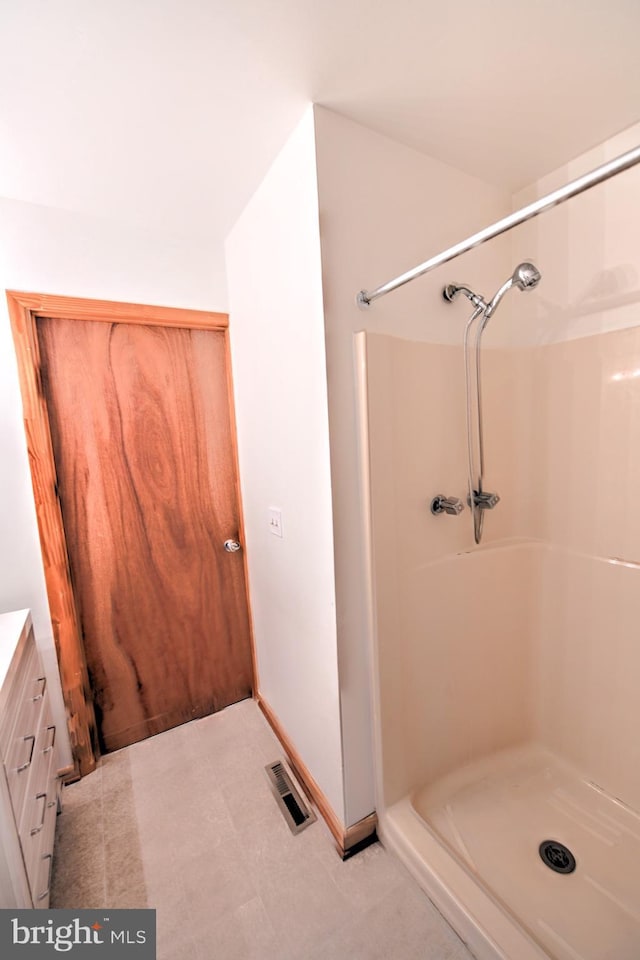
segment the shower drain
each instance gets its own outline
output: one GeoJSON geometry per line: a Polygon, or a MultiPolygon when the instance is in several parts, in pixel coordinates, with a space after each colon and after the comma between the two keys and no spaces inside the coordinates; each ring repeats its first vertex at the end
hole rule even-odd
{"type": "Polygon", "coordinates": [[[552,840],[544,840],[539,847],[539,853],[542,860],[548,867],[556,872],[564,874],[568,874],[574,871],[576,867],[576,861],[574,856],[570,850],[560,842],[552,840]]]}

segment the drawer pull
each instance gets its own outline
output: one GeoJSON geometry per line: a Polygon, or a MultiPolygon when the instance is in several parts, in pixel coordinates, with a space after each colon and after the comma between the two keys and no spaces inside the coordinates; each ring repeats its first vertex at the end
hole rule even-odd
{"type": "Polygon", "coordinates": [[[16,768],[18,773],[22,772],[28,768],[31,765],[35,743],[35,735],[29,735],[24,737],[23,736],[23,741],[31,740],[31,747],[29,757],[27,761],[16,768]]]}
{"type": "Polygon", "coordinates": [[[37,896],[37,902],[38,902],[46,898],[49,893],[50,889],[51,870],[52,864],[52,853],[48,853],[41,858],[44,860],[49,859],[48,871],[47,876],[47,884],[46,889],[42,893],[37,896]]]}
{"type": "Polygon", "coordinates": [[[54,748],[56,736],[56,725],[51,725],[47,727],[47,732],[52,731],[51,740],[49,746],[44,749],[43,752],[44,753],[50,752],[54,748]]]}
{"type": "Polygon", "coordinates": [[[40,693],[32,698],[31,698],[33,702],[39,701],[39,700],[43,699],[45,693],[46,687],[46,677],[38,677],[36,683],[42,683],[42,689],[40,693]]]}
{"type": "Polygon", "coordinates": [[[34,836],[40,832],[44,826],[45,814],[47,806],[46,800],[47,794],[45,793],[40,793],[36,795],[36,801],[42,799],[46,802],[43,803],[41,820],[38,826],[34,827],[30,830],[30,835],[34,836]]]}

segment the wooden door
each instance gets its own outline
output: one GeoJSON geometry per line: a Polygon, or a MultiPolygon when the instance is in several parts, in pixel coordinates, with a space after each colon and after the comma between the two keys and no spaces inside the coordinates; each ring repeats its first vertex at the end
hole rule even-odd
{"type": "Polygon", "coordinates": [[[43,317],[36,318],[42,388],[48,414],[70,570],[94,702],[101,750],[110,751],[197,717],[204,716],[251,694],[253,673],[243,557],[224,550],[224,540],[238,537],[240,524],[234,438],[230,406],[226,331],[43,317]]]}

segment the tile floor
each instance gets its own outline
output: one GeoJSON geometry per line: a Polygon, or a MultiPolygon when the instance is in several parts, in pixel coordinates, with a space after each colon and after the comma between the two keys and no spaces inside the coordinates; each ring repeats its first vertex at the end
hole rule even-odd
{"type": "Polygon", "coordinates": [[[51,907],[156,907],[159,960],[472,960],[472,956],[396,859],[377,843],[342,863],[328,831],[320,819],[297,836],[291,834],[273,798],[264,771],[264,764],[283,757],[281,748],[254,701],[246,700],[203,720],[197,720],[104,757],[95,772],[63,790],[63,811],[58,818],[51,907]]]}

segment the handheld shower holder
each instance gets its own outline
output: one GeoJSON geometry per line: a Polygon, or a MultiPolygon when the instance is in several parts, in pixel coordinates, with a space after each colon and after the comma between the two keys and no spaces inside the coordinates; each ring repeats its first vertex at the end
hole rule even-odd
{"type": "MultiPolygon", "coordinates": [[[[500,502],[500,498],[499,494],[473,490],[473,505],[478,508],[483,509],[492,509],[500,502]]],[[[468,506],[471,506],[471,495],[467,499],[468,506]]]]}
{"type": "Polygon", "coordinates": [[[471,289],[464,285],[450,284],[443,288],[442,293],[443,299],[447,302],[452,303],[461,292],[476,307],[481,307],[484,311],[488,305],[482,296],[473,292],[471,289]]]}

